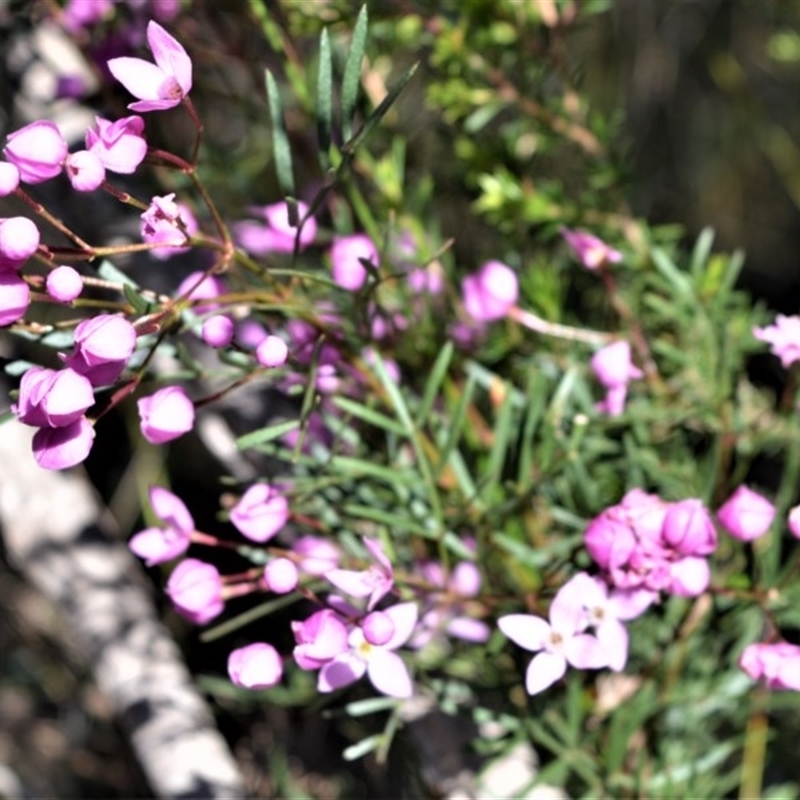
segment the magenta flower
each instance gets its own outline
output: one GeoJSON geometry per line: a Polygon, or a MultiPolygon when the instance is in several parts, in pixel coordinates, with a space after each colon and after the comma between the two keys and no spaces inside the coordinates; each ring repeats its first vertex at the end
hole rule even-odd
{"type": "Polygon", "coordinates": [[[773,521],[776,511],[774,505],[764,497],[741,484],[717,512],[717,519],[726,531],[732,536],[743,541],[749,541],[759,538],[767,533],[773,521]]]}
{"type": "Polygon", "coordinates": [[[71,424],[61,427],[54,428],[44,427],[37,431],[32,440],[32,447],[34,458],[39,466],[45,469],[60,470],[74,466],[84,461],[90,452],[94,440],[95,432],[93,425],[86,417],[82,417],[71,424]]]}
{"type": "Polygon", "coordinates": [[[739,666],[752,680],[764,680],[769,689],[784,689],[800,691],[800,647],[786,642],[778,643],[758,643],[747,646],[741,655],[739,661],[739,666]]]}
{"type": "Polygon", "coordinates": [[[121,174],[132,174],[144,159],[147,151],[147,143],[144,137],[144,122],[141,117],[135,115],[112,122],[96,116],[96,130],[87,129],[85,140],[86,148],[98,157],[108,171],[121,174]]]}
{"type": "MultiPolygon", "coordinates": [[[[264,221],[245,220],[235,224],[233,228],[237,243],[253,255],[260,256],[272,253],[293,253],[297,234],[297,227],[290,224],[287,204],[284,200],[273,204],[261,207],[251,207],[248,211],[264,221]]],[[[298,249],[303,250],[313,243],[317,234],[317,224],[314,218],[310,217],[303,226],[299,236],[298,249]]],[[[303,219],[310,207],[300,200],[297,204],[298,219],[303,219]]]]}
{"type": "Polygon", "coordinates": [[[283,665],[281,657],[272,645],[260,642],[236,649],[230,653],[227,666],[229,677],[234,685],[253,690],[264,689],[277,685],[281,680],[283,672],[283,665]]]}
{"type": "Polygon", "coordinates": [[[54,123],[46,120],[38,120],[8,135],[7,144],[3,151],[7,160],[16,167],[19,173],[19,180],[24,183],[35,184],[51,179],[59,174],[68,152],[68,146],[54,123]]]}
{"type": "Polygon", "coordinates": [[[174,201],[175,193],[164,196],[154,196],[149,207],[141,216],[141,233],[144,243],[165,245],[150,251],[153,256],[162,260],[169,258],[173,255],[188,251],[186,245],[190,236],[197,232],[199,226],[196,219],[188,207],[174,201]]]}
{"type": "Polygon", "coordinates": [[[466,276],[462,282],[462,297],[466,312],[476,322],[490,322],[503,318],[517,302],[519,290],[517,275],[510,267],[496,260],[487,262],[476,273],[466,276]]]}
{"type": "Polygon", "coordinates": [[[591,368],[597,379],[606,389],[611,389],[626,386],[630,380],[643,378],[643,372],[634,365],[631,359],[631,351],[630,344],[626,341],[617,341],[602,348],[594,354],[591,360],[591,368]]]}
{"type": "Polygon", "coordinates": [[[527,614],[511,614],[498,619],[498,626],[505,635],[523,649],[538,653],[529,664],[526,674],[526,690],[531,695],[541,692],[565,675],[568,664],[579,669],[595,669],[609,666],[612,659],[601,641],[595,636],[585,633],[586,619],[580,585],[572,585],[568,583],[559,590],[552,602],[549,614],[550,622],[536,616],[527,614]]]}
{"type": "Polygon", "coordinates": [[[10,325],[22,318],[27,311],[30,301],[30,290],[27,284],[14,270],[0,267],[0,327],[10,325]]]}
{"type": "Polygon", "coordinates": [[[14,192],[18,187],[20,180],[20,173],[18,168],[12,163],[0,161],[0,197],[8,196],[14,192]]]}
{"type": "Polygon", "coordinates": [[[355,234],[334,238],[331,249],[332,276],[335,283],[342,288],[354,292],[362,288],[366,281],[368,274],[367,269],[362,262],[370,262],[376,269],[379,263],[379,256],[377,248],[372,240],[366,234],[355,234]]]}
{"type": "Polygon", "coordinates": [[[151,527],[139,532],[132,537],[128,544],[129,549],[149,566],[168,561],[182,554],[188,549],[195,526],[194,520],[184,503],[174,494],[159,486],[152,486],[149,492],[150,501],[154,512],[164,525],[160,527],[151,527]]]}
{"type": "Polygon", "coordinates": [[[147,27],[147,39],[156,64],[138,58],[124,57],[109,59],[108,65],[109,72],[139,101],[129,104],[128,108],[135,111],[147,111],[162,110],[178,106],[190,91],[192,86],[192,62],[182,45],[155,21],[150,21],[147,27]]]}
{"type": "Polygon", "coordinates": [[[48,294],[54,299],[64,303],[69,303],[78,297],[83,292],[83,281],[79,273],[73,268],[69,266],[58,266],[49,273],[46,280],[46,289],[48,294]]]}
{"type": "Polygon", "coordinates": [[[72,354],[63,358],[65,365],[88,378],[94,387],[113,384],[124,370],[136,344],[137,335],[133,325],[120,315],[101,314],[85,320],[76,327],[74,334],[74,349],[72,354]]]}
{"type": "Polygon", "coordinates": [[[788,519],[788,527],[791,534],[796,538],[800,539],[800,505],[798,505],[789,510],[788,519]]]}
{"type": "Polygon", "coordinates": [[[766,326],[762,328],[753,328],[753,334],[755,338],[771,345],[771,352],[780,359],[783,367],[787,368],[793,363],[800,360],[800,317],[778,314],[773,325],[766,326]]]}
{"type": "Polygon", "coordinates": [[[714,552],[717,546],[717,535],[712,520],[708,511],[700,499],[690,498],[671,504],[668,509],[663,522],[662,534],[665,541],[678,553],[685,556],[705,556],[714,552]]]}
{"type": "Polygon", "coordinates": [[[62,11],[61,21],[65,29],[73,33],[77,32],[84,28],[95,24],[110,15],[113,11],[113,0],[68,0],[62,11]]]}
{"type": "Polygon", "coordinates": [[[95,191],[105,181],[105,168],[100,158],[94,153],[87,150],[82,150],[67,156],[64,167],[68,178],[72,186],[76,191],[85,192],[95,191]]]}
{"type": "Polygon", "coordinates": [[[332,569],[325,576],[327,580],[339,589],[349,595],[356,598],[368,598],[367,609],[372,610],[375,606],[393,587],[394,583],[392,566],[385,553],[379,540],[364,537],[364,544],[376,561],[365,570],[360,571],[340,569],[332,569]]]}
{"type": "Polygon", "coordinates": [[[339,566],[340,552],[337,546],[328,540],[321,537],[306,535],[297,539],[292,546],[292,551],[301,557],[300,567],[303,572],[314,577],[318,577],[339,566]]]}
{"type": "Polygon", "coordinates": [[[18,401],[11,408],[22,423],[33,426],[54,428],[67,426],[78,421],[95,401],[91,383],[83,376],[71,369],[53,370],[35,366],[27,370],[21,379],[18,401]]]}
{"type": "Polygon", "coordinates": [[[297,644],[292,654],[299,667],[304,670],[312,670],[319,669],[347,650],[348,644],[348,629],[346,624],[333,609],[325,609],[317,612],[302,622],[292,622],[291,625],[297,644]]]}
{"type": "Polygon", "coordinates": [[[250,487],[231,510],[230,517],[232,523],[242,535],[253,541],[264,543],[276,535],[287,522],[290,514],[288,500],[277,488],[264,483],[259,483],[250,487]]]}
{"type": "Polygon", "coordinates": [[[39,230],[33,221],[26,217],[19,216],[0,219],[0,256],[12,262],[21,262],[28,258],[37,250],[40,240],[39,230]]]}
{"type": "Polygon", "coordinates": [[[227,290],[225,283],[220,277],[213,275],[207,275],[201,271],[194,271],[181,281],[175,293],[176,298],[185,296],[194,303],[192,310],[198,314],[205,314],[215,311],[220,307],[218,303],[202,303],[197,301],[214,300],[224,294],[227,290]]]}
{"type": "Polygon", "coordinates": [[[219,615],[224,608],[223,587],[221,576],[214,565],[196,559],[188,558],[179,563],[169,577],[165,591],[170,598],[177,612],[196,624],[204,624],[219,615]]]}
{"type": "Polygon", "coordinates": [[[610,247],[599,238],[583,230],[570,230],[562,227],[561,233],[573,253],[586,269],[593,270],[607,263],[618,263],[622,261],[622,253],[610,247]]]}
{"type": "Polygon", "coordinates": [[[413,696],[413,686],[410,674],[404,662],[395,651],[410,639],[417,621],[418,611],[415,603],[409,602],[393,606],[380,613],[382,617],[375,619],[370,614],[358,625],[352,628],[347,639],[347,649],[326,663],[320,670],[317,687],[320,692],[327,693],[354,683],[366,674],[376,690],[388,696],[404,699],[413,696]],[[371,643],[367,638],[363,625],[372,619],[367,625],[374,639],[385,639],[383,644],[371,643]],[[391,635],[387,640],[384,635],[391,630],[391,635]]]}
{"type": "Polygon", "coordinates": [[[141,431],[145,439],[153,444],[162,444],[173,440],[192,430],[195,417],[194,405],[181,386],[168,386],[151,395],[139,399],[137,403],[141,431]]]}

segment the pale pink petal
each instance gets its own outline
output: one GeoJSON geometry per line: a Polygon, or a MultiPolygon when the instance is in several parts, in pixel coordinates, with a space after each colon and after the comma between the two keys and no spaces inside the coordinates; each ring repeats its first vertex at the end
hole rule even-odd
{"type": "Polygon", "coordinates": [[[710,579],[710,571],[707,560],[701,557],[687,557],[673,563],[670,567],[670,579],[669,592],[676,595],[686,597],[693,597],[702,594],[708,586],[710,579]]]}
{"type": "Polygon", "coordinates": [[[562,677],[566,673],[567,662],[563,655],[557,653],[543,652],[535,656],[529,665],[526,672],[526,690],[531,696],[546,689],[562,677]]]}
{"type": "Polygon", "coordinates": [[[165,523],[184,533],[193,533],[195,526],[194,521],[185,504],[176,495],[161,486],[151,486],[149,496],[152,508],[157,517],[165,523]]]}
{"type": "Polygon", "coordinates": [[[412,634],[418,618],[418,609],[416,603],[412,602],[406,602],[387,608],[384,613],[389,617],[394,626],[394,633],[383,647],[388,650],[393,650],[401,646],[406,643],[412,634]]]}
{"type": "Polygon", "coordinates": [[[165,74],[174,76],[184,93],[188,94],[192,86],[192,62],[182,45],[163,28],[154,21],[150,21],[147,28],[147,38],[156,63],[165,74]]]}
{"type": "Polygon", "coordinates": [[[488,625],[482,621],[473,618],[465,617],[455,617],[446,625],[446,631],[448,635],[467,641],[479,643],[487,641],[490,637],[491,631],[488,625]]]}
{"type": "Polygon", "coordinates": [[[574,584],[567,582],[557,593],[553,599],[549,612],[549,618],[553,629],[566,637],[586,628],[587,617],[583,600],[583,588],[580,583],[574,584]]]}
{"type": "Polygon", "coordinates": [[[108,60],[108,68],[111,73],[133,96],[142,100],[159,101],[159,89],[167,77],[159,67],[143,59],[128,57],[121,57],[108,60]]]}
{"type": "Polygon", "coordinates": [[[335,569],[328,572],[324,577],[336,587],[347,594],[357,598],[361,598],[369,596],[375,588],[373,582],[367,572],[341,569],[335,569]]]}
{"type": "Polygon", "coordinates": [[[190,542],[189,538],[173,528],[148,528],[134,535],[130,540],[128,544],[129,549],[149,566],[169,561],[182,554],[188,549],[190,542]]]}
{"type": "Polygon", "coordinates": [[[366,672],[367,664],[349,651],[341,654],[321,668],[318,678],[317,690],[326,693],[351,684],[360,679],[366,672]]]}
{"type": "Polygon", "coordinates": [[[579,669],[595,669],[609,666],[609,655],[602,644],[595,636],[588,634],[580,634],[564,642],[564,651],[567,661],[573,666],[579,669]]]}
{"type": "Polygon", "coordinates": [[[413,691],[413,686],[409,672],[403,660],[395,653],[385,649],[376,652],[371,656],[367,664],[367,674],[374,687],[381,693],[391,697],[404,698],[412,697],[413,691]]]}
{"type": "Polygon", "coordinates": [[[550,640],[551,628],[547,621],[537,616],[525,614],[513,614],[498,618],[498,626],[505,636],[522,648],[531,651],[542,650],[550,640]]]}
{"type": "Polygon", "coordinates": [[[378,540],[365,537],[363,541],[365,546],[370,553],[384,568],[388,573],[392,573],[392,566],[383,549],[381,542],[378,540]]]}
{"type": "Polygon", "coordinates": [[[624,667],[627,660],[629,639],[627,629],[618,619],[608,618],[596,629],[596,635],[607,655],[607,666],[615,671],[621,671],[624,667]]]}
{"type": "Polygon", "coordinates": [[[614,590],[609,597],[608,606],[609,613],[619,620],[630,620],[638,617],[651,605],[658,599],[658,593],[647,589],[636,589],[626,590],[614,590]]]}

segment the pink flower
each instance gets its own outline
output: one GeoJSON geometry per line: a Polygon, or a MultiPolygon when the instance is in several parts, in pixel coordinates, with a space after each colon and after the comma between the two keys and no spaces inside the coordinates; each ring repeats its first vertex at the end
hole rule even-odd
{"type": "Polygon", "coordinates": [[[151,395],[139,399],[137,405],[140,418],[140,428],[145,439],[153,444],[161,444],[171,441],[192,430],[195,417],[194,405],[181,386],[168,386],[151,395]]]}
{"type": "MultiPolygon", "coordinates": [[[[293,254],[298,227],[289,224],[288,205],[284,200],[277,203],[261,207],[250,207],[249,212],[262,218],[264,222],[248,220],[234,224],[234,234],[239,245],[254,255],[261,256],[272,252],[293,254]]],[[[299,238],[298,249],[303,250],[313,243],[317,233],[317,222],[311,216],[302,227],[299,238]]],[[[310,207],[300,200],[297,204],[298,221],[303,219],[310,207]]]]}
{"type": "Polygon", "coordinates": [[[147,151],[147,143],[143,135],[144,122],[141,117],[135,115],[112,122],[96,116],[96,131],[88,128],[85,139],[86,148],[100,159],[107,170],[121,174],[132,174],[144,159],[147,151]]]}
{"type": "Polygon", "coordinates": [[[752,328],[754,337],[771,345],[771,352],[780,359],[783,367],[787,368],[796,361],[800,360],[800,317],[778,314],[773,325],[766,326],[762,328],[752,328]]]}
{"type": "Polygon", "coordinates": [[[212,564],[189,558],[182,561],[173,571],[169,577],[165,591],[170,598],[177,612],[196,624],[204,624],[220,614],[224,608],[223,586],[221,577],[216,567],[212,564]]]}
{"type": "Polygon", "coordinates": [[[137,336],[133,325],[120,315],[101,314],[85,320],[76,327],[74,334],[74,349],[72,354],[62,358],[66,365],[87,378],[95,386],[112,385],[123,371],[135,347],[137,336]]]}
{"type": "Polygon", "coordinates": [[[266,565],[264,572],[264,582],[268,590],[277,594],[285,594],[294,590],[298,583],[298,570],[294,562],[287,558],[275,558],[266,565]]]}
{"type": "Polygon", "coordinates": [[[753,680],[764,680],[769,689],[785,689],[800,691],[800,647],[789,643],[781,642],[772,644],[764,643],[752,644],[746,647],[739,659],[739,667],[753,680]]]}
{"type": "Polygon", "coordinates": [[[292,622],[291,625],[297,644],[292,653],[299,667],[304,670],[312,670],[320,668],[344,652],[348,646],[348,629],[344,621],[331,609],[323,609],[302,622],[292,622]]]}
{"type": "Polygon", "coordinates": [[[124,57],[109,59],[108,68],[112,74],[139,101],[129,104],[128,108],[135,111],[148,111],[168,109],[177,106],[192,89],[192,62],[182,45],[155,21],[150,21],[147,27],[147,39],[156,64],[138,58],[124,57]]]}
{"type": "Polygon", "coordinates": [[[23,183],[36,184],[52,178],[59,174],[68,152],[68,147],[54,122],[41,120],[32,123],[8,135],[7,144],[3,151],[6,159],[16,167],[19,172],[19,178],[23,183]]]}
{"type": "Polygon", "coordinates": [[[91,383],[83,376],[71,369],[53,370],[35,366],[27,370],[21,380],[18,400],[12,409],[22,423],[33,426],[54,428],[69,426],[82,418],[85,412],[95,402],[91,383]]]}
{"type": "Polygon", "coordinates": [[[377,248],[371,239],[363,233],[334,238],[331,250],[332,274],[334,282],[342,288],[351,291],[357,291],[362,288],[366,281],[368,274],[367,269],[361,261],[370,262],[376,269],[380,260],[377,248]]]}
{"type": "Polygon", "coordinates": [[[393,569],[378,539],[365,538],[363,540],[365,546],[377,562],[362,571],[339,569],[330,570],[325,576],[327,580],[339,589],[349,595],[356,598],[368,598],[367,610],[372,610],[375,606],[394,586],[393,569]]]}
{"type": "Polygon", "coordinates": [[[705,556],[714,552],[717,546],[717,535],[709,513],[701,500],[692,498],[684,500],[671,504],[665,516],[662,531],[664,540],[680,554],[686,556],[705,556]]]}
{"type": "Polygon", "coordinates": [[[276,535],[289,519],[289,506],[287,498],[276,488],[264,483],[259,483],[250,487],[231,510],[230,517],[232,523],[242,535],[253,541],[264,543],[276,535]]]}
{"type": "Polygon", "coordinates": [[[207,275],[201,271],[194,271],[181,281],[175,293],[176,298],[185,296],[190,300],[194,302],[193,311],[198,314],[205,314],[219,309],[219,303],[201,303],[196,301],[207,300],[214,300],[227,292],[227,287],[222,279],[214,275],[207,275]]]}
{"type": "Polygon", "coordinates": [[[32,442],[33,455],[38,465],[45,469],[59,470],[74,466],[85,460],[91,449],[95,434],[94,427],[85,416],[70,424],[62,427],[53,428],[45,427],[40,429],[34,436],[32,442]]]}
{"type": "Polygon", "coordinates": [[[34,222],[26,217],[20,216],[0,219],[0,256],[12,262],[22,262],[36,252],[40,242],[40,233],[34,222]]]}
{"type": "Polygon", "coordinates": [[[72,186],[76,191],[85,192],[95,191],[105,180],[105,168],[100,158],[94,153],[87,150],[82,150],[67,156],[65,163],[65,171],[72,186]]]}
{"type": "Polygon", "coordinates": [[[26,313],[30,300],[30,291],[27,283],[13,270],[0,267],[0,327],[7,326],[21,319],[26,313]]]}
{"type": "Polygon", "coordinates": [[[614,657],[596,636],[584,633],[586,619],[580,585],[567,583],[561,588],[554,598],[549,611],[550,622],[536,616],[525,614],[513,614],[498,618],[498,626],[505,635],[523,649],[538,653],[530,663],[526,673],[526,690],[531,696],[548,688],[565,674],[568,664],[580,669],[595,669],[609,666],[614,657]]]}
{"type": "Polygon", "coordinates": [[[265,643],[254,643],[235,650],[230,653],[227,666],[229,677],[234,685],[249,689],[265,689],[276,685],[280,682],[283,672],[283,665],[280,656],[272,645],[265,643]]]}
{"type": "Polygon", "coordinates": [[[141,216],[141,234],[144,242],[152,244],[159,243],[165,245],[150,251],[153,256],[162,260],[187,250],[186,245],[190,236],[199,229],[196,219],[187,206],[174,202],[175,193],[164,196],[154,196],[149,207],[141,216]]]}
{"type": "Polygon", "coordinates": [[[622,261],[622,253],[610,247],[597,237],[583,230],[570,230],[562,227],[561,232],[563,237],[575,255],[586,269],[593,270],[607,263],[618,263],[622,261]]]}
{"type": "Polygon", "coordinates": [[[631,351],[630,344],[626,341],[617,341],[602,348],[594,354],[591,360],[591,368],[599,382],[607,389],[612,389],[627,385],[630,380],[642,378],[644,373],[631,362],[631,351]]]}
{"type": "Polygon", "coordinates": [[[111,14],[113,10],[112,0],[69,0],[65,6],[61,18],[64,28],[73,33],[98,22],[111,14]]]}
{"type": "Polygon", "coordinates": [[[321,576],[338,566],[340,555],[339,549],[336,545],[324,538],[307,535],[299,538],[292,546],[292,550],[301,557],[300,566],[301,570],[307,574],[316,577],[321,576]]]}
{"type": "Polygon", "coordinates": [[[204,320],[202,327],[202,338],[205,343],[211,347],[218,348],[223,348],[228,346],[232,342],[234,334],[234,324],[230,317],[223,315],[214,315],[204,320]]]}
{"type": "Polygon", "coordinates": [[[46,280],[46,288],[49,295],[60,302],[67,303],[71,302],[79,296],[83,290],[83,282],[81,276],[74,268],[67,266],[58,266],[49,273],[46,280]]]}
{"type": "Polygon", "coordinates": [[[380,613],[382,617],[378,621],[370,615],[363,620],[361,625],[352,627],[347,639],[347,649],[322,666],[318,679],[318,691],[325,693],[344,687],[358,680],[366,674],[375,689],[383,694],[398,698],[407,698],[413,696],[413,685],[407,666],[394,651],[406,643],[412,635],[419,614],[415,603],[409,602],[393,606],[380,613]],[[385,639],[383,644],[370,643],[363,627],[366,622],[373,638],[385,639]],[[387,640],[383,634],[392,629],[392,633],[387,640]]]}
{"type": "Polygon", "coordinates": [[[464,278],[462,282],[462,297],[466,312],[475,322],[490,322],[503,318],[517,302],[519,289],[516,273],[508,266],[498,261],[488,261],[477,272],[464,278]]]}
{"type": "Polygon", "coordinates": [[[788,527],[791,534],[796,538],[800,539],[800,504],[790,509],[788,516],[788,527]]]}
{"type": "Polygon", "coordinates": [[[717,512],[717,518],[720,523],[730,535],[743,541],[749,541],[759,538],[767,533],[773,521],[776,511],[774,505],[761,495],[749,489],[744,485],[740,485],[717,512]]]}
{"type": "Polygon", "coordinates": [[[194,520],[184,503],[174,494],[159,486],[152,486],[149,493],[150,501],[154,512],[164,525],[160,527],[151,527],[139,532],[132,537],[128,544],[131,551],[144,560],[148,566],[169,561],[188,550],[195,527],[194,520]]]}

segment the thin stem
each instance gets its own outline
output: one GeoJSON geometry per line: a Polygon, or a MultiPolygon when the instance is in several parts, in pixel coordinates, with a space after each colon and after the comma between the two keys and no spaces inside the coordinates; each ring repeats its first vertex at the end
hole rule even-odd
{"type": "Polygon", "coordinates": [[[515,306],[508,312],[509,318],[530,329],[543,335],[574,341],[578,341],[594,345],[602,345],[610,342],[615,338],[611,334],[576,328],[548,321],[530,312],[515,306]]]}
{"type": "Polygon", "coordinates": [[[91,251],[92,249],[88,244],[57,218],[48,212],[41,203],[39,203],[31,197],[21,188],[17,188],[14,193],[33,210],[34,213],[46,220],[54,227],[62,233],[84,251],[91,251]]]}

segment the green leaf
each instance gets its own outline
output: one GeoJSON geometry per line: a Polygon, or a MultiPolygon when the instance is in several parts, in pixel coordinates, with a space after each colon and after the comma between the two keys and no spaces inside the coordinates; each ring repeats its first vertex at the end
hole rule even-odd
{"type": "Polygon", "coordinates": [[[493,435],[493,441],[485,474],[482,478],[482,492],[485,500],[491,490],[499,483],[503,467],[506,461],[513,428],[514,416],[514,397],[510,385],[504,382],[505,397],[499,411],[493,435]]]}
{"type": "Polygon", "coordinates": [[[455,448],[460,437],[467,409],[471,401],[475,386],[475,374],[469,374],[459,397],[458,402],[451,418],[446,440],[439,454],[440,460],[435,469],[434,477],[438,480],[449,462],[451,454],[455,448]]]}
{"type": "Polygon", "coordinates": [[[442,382],[450,365],[455,350],[454,343],[448,339],[437,356],[426,383],[421,404],[416,415],[416,426],[421,429],[425,424],[440,390],[442,382]]]}
{"type": "Polygon", "coordinates": [[[332,121],[332,97],[333,93],[332,76],[332,62],[330,40],[327,28],[322,30],[320,38],[318,71],[317,76],[317,108],[316,112],[317,132],[320,164],[323,171],[327,172],[330,166],[330,159],[329,154],[331,143],[332,121]]]}
{"type": "Polygon", "coordinates": [[[271,119],[273,152],[275,161],[276,173],[281,190],[285,197],[290,198],[296,195],[292,165],[292,159],[290,146],[284,123],[282,107],[278,86],[271,72],[268,68],[265,72],[265,80],[271,119]]]}
{"type": "Polygon", "coordinates": [[[123,292],[126,298],[138,315],[147,314],[151,305],[148,301],[138,294],[135,288],[126,283],[123,286],[123,292]]]}
{"type": "Polygon", "coordinates": [[[215,640],[259,619],[269,615],[304,598],[299,592],[293,592],[261,604],[219,625],[202,633],[200,637],[201,641],[206,643],[215,640]]]}
{"type": "Polygon", "coordinates": [[[35,365],[33,363],[26,360],[19,359],[11,362],[5,365],[4,370],[5,373],[11,376],[18,377],[24,374],[29,369],[35,365]]]}
{"type": "Polygon", "coordinates": [[[251,433],[241,436],[236,440],[236,444],[239,449],[245,449],[272,441],[297,428],[301,425],[299,420],[290,420],[281,422],[267,426],[251,433]]]}
{"type": "Polygon", "coordinates": [[[694,298],[694,291],[690,280],[685,273],[682,272],[669,257],[665,250],[655,247],[650,252],[652,261],[656,268],[668,282],[676,294],[683,299],[689,300],[694,298]]]}
{"type": "Polygon", "coordinates": [[[358,91],[361,77],[361,66],[365,50],[368,25],[368,15],[367,8],[365,4],[360,10],[353,33],[350,50],[346,61],[342,85],[342,126],[343,138],[345,142],[349,141],[352,135],[358,91]]]}
{"type": "Polygon", "coordinates": [[[704,270],[709,258],[713,244],[714,238],[714,231],[708,227],[703,229],[699,235],[692,254],[690,265],[690,269],[698,284],[701,280],[704,270]]]}
{"type": "Polygon", "coordinates": [[[387,416],[367,407],[362,404],[342,396],[333,397],[334,404],[342,410],[356,418],[389,432],[403,436],[407,435],[406,429],[396,421],[387,416]]]}
{"type": "Polygon", "coordinates": [[[360,758],[379,747],[383,739],[383,734],[375,734],[364,739],[356,744],[352,745],[344,750],[342,756],[345,761],[353,761],[360,758]]]}
{"type": "Polygon", "coordinates": [[[367,119],[356,135],[348,139],[343,147],[343,152],[352,153],[357,148],[386,114],[414,75],[419,66],[419,62],[415,62],[406,72],[397,83],[392,86],[383,100],[367,119]]]}
{"type": "Polygon", "coordinates": [[[398,705],[398,700],[391,697],[381,696],[383,697],[373,697],[350,703],[345,706],[345,712],[352,717],[359,717],[394,708],[398,705]]]}
{"type": "Polygon", "coordinates": [[[128,275],[122,272],[109,261],[104,259],[100,264],[96,271],[98,276],[104,280],[114,283],[121,284],[136,289],[140,288],[136,282],[131,279],[128,275]]]}

